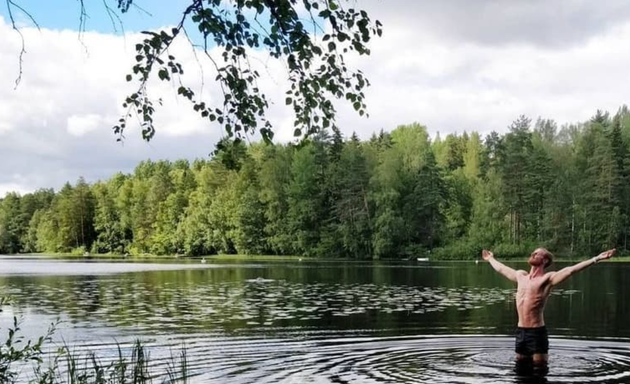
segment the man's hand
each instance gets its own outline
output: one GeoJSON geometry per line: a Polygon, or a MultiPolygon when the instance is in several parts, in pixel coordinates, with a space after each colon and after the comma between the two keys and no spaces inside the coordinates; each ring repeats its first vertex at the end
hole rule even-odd
{"type": "Polygon", "coordinates": [[[616,253],[616,249],[613,249],[603,252],[596,257],[597,259],[597,261],[605,260],[610,258],[616,253]]]}
{"type": "Polygon", "coordinates": [[[514,282],[517,282],[517,271],[503,264],[495,259],[492,252],[484,249],[482,252],[482,256],[483,260],[487,261],[495,270],[508,279],[514,282]]]}
{"type": "Polygon", "coordinates": [[[483,260],[488,261],[492,258],[494,257],[493,253],[490,251],[484,249],[482,252],[482,256],[483,260]]]}
{"type": "Polygon", "coordinates": [[[557,272],[551,272],[550,282],[552,286],[559,284],[565,280],[572,275],[603,260],[611,258],[615,253],[617,249],[611,249],[600,254],[592,258],[581,262],[577,264],[572,266],[566,267],[557,272]]]}

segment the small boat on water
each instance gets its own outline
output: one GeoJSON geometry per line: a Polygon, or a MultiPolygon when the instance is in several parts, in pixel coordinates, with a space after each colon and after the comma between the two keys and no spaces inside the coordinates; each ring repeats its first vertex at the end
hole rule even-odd
{"type": "Polygon", "coordinates": [[[421,262],[425,262],[429,261],[429,258],[417,258],[417,261],[421,262]]]}

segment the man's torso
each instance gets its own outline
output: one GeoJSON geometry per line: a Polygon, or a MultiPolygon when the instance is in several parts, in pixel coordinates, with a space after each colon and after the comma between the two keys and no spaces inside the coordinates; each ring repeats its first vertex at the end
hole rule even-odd
{"type": "Polygon", "coordinates": [[[517,284],[516,303],[518,315],[518,326],[524,328],[532,328],[541,327],[545,325],[543,313],[546,302],[551,290],[550,277],[549,273],[537,277],[531,278],[527,272],[523,271],[517,271],[517,284]]]}

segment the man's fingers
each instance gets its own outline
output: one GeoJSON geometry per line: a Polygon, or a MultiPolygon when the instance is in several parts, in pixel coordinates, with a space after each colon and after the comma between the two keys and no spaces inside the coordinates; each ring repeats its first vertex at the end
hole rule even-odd
{"type": "Polygon", "coordinates": [[[609,250],[602,253],[602,256],[605,258],[610,258],[616,253],[616,249],[611,249],[613,250],[609,250]]]}

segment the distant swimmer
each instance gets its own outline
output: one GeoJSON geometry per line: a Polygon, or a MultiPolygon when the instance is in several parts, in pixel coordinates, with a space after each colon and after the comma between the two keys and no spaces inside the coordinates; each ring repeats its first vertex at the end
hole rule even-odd
{"type": "Polygon", "coordinates": [[[545,272],[545,268],[549,267],[553,261],[553,255],[544,248],[537,248],[529,257],[528,262],[531,267],[529,273],[523,270],[515,270],[496,260],[492,252],[486,250],[482,250],[482,258],[490,263],[495,270],[508,279],[517,283],[516,304],[518,316],[518,326],[516,332],[515,352],[517,361],[531,361],[535,364],[546,365],[548,358],[548,335],[544,320],[543,314],[546,301],[553,287],[561,283],[574,274],[600,261],[611,258],[617,250],[609,250],[592,258],[554,272],[545,272]]]}

